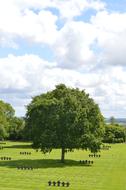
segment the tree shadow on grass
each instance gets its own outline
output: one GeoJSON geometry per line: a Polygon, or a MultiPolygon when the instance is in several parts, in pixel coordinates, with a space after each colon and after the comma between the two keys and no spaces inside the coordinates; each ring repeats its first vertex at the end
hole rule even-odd
{"type": "Polygon", "coordinates": [[[60,160],[48,159],[38,159],[32,160],[28,159],[24,159],[22,160],[18,160],[4,161],[0,161],[0,167],[6,167],[13,168],[22,167],[20,166],[25,167],[23,166],[28,167],[32,167],[36,169],[43,168],[56,168],[71,167],[77,167],[81,166],[81,167],[85,166],[85,167],[88,165],[80,164],[79,161],[71,160],[65,160],[65,163],[61,163],[61,161],[60,160]]]}
{"type": "Polygon", "coordinates": [[[32,149],[32,145],[28,144],[30,145],[25,144],[27,145],[16,145],[8,146],[4,146],[4,148],[10,148],[23,149],[32,149]]]}

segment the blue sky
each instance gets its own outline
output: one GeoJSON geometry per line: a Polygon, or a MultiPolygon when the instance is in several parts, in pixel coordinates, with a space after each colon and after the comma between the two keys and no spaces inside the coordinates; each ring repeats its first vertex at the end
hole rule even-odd
{"type": "Polygon", "coordinates": [[[122,12],[123,13],[124,12],[125,14],[126,10],[126,0],[120,0],[122,1],[118,0],[114,1],[116,0],[106,0],[105,3],[106,1],[107,8],[109,11],[113,11],[122,12]]]}
{"type": "Polygon", "coordinates": [[[0,78],[0,99],[12,104],[16,111],[16,115],[20,116],[24,116],[26,112],[25,106],[31,101],[31,97],[55,88],[55,84],[64,83],[71,87],[77,87],[81,89],[85,89],[90,95],[99,105],[102,112],[105,117],[109,117],[113,116],[118,117],[125,117],[126,109],[126,23],[126,0],[108,0],[104,1],[90,0],[33,0],[11,0],[9,1],[5,0],[0,2],[0,78]]]}

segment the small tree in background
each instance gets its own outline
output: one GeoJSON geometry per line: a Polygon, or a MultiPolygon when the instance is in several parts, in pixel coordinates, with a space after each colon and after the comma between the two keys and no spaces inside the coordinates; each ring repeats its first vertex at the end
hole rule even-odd
{"type": "Polygon", "coordinates": [[[126,141],[126,128],[118,124],[113,125],[109,124],[110,125],[106,125],[105,130],[104,138],[103,142],[108,143],[121,143],[126,141]]]}
{"type": "Polygon", "coordinates": [[[8,139],[11,140],[22,140],[24,136],[24,132],[25,122],[23,118],[21,118],[15,117],[15,111],[11,105],[2,101],[1,99],[0,102],[0,140],[8,139]]]}
{"type": "Polygon", "coordinates": [[[4,140],[8,135],[6,130],[2,124],[0,124],[0,141],[4,140]]]}
{"type": "Polygon", "coordinates": [[[2,140],[8,137],[9,135],[9,130],[11,121],[14,116],[15,111],[14,110],[10,104],[6,103],[1,100],[0,101],[0,136],[1,140],[2,140]]]}
{"type": "Polygon", "coordinates": [[[112,125],[116,124],[116,120],[112,115],[110,118],[110,124],[112,125]]]}
{"type": "Polygon", "coordinates": [[[9,138],[8,136],[9,140],[24,140],[25,133],[24,135],[25,132],[24,130],[25,128],[25,120],[22,118],[17,117],[13,117],[13,119],[11,121],[9,131],[9,138]]]}
{"type": "Polygon", "coordinates": [[[47,153],[45,152],[49,152],[54,148],[61,148],[61,161],[64,162],[66,149],[71,149],[76,148],[88,149],[96,153],[100,148],[100,146],[104,129],[104,124],[103,117],[98,106],[88,94],[85,93],[85,91],[81,91],[78,89],[68,88],[63,84],[56,86],[56,89],[46,93],[39,96],[33,97],[32,102],[28,105],[27,109],[26,120],[26,124],[31,134],[31,138],[33,141],[33,146],[36,148],[40,148],[42,152],[47,153]]]}

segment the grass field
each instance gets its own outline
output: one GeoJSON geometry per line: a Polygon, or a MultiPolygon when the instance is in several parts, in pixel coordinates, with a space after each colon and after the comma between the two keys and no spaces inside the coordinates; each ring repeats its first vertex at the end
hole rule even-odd
{"type": "Polygon", "coordinates": [[[89,158],[88,156],[89,152],[83,151],[78,151],[70,152],[66,154],[66,164],[62,164],[59,162],[60,156],[60,150],[55,150],[50,154],[44,155],[40,152],[36,152],[35,150],[31,149],[28,143],[8,142],[3,146],[7,147],[0,151],[0,157],[5,156],[12,157],[12,161],[6,161],[0,160],[0,190],[55,190],[53,189],[60,190],[67,190],[65,189],[74,190],[126,190],[126,144],[116,144],[111,146],[113,147],[109,150],[102,150],[100,154],[101,154],[101,158],[89,158]],[[70,187],[49,187],[47,183],[50,180],[55,181],[59,180],[64,181],[70,181],[70,187]],[[79,164],[78,160],[86,160],[86,159],[90,160],[94,160],[93,166],[84,166],[79,164]],[[36,169],[32,170],[17,170],[17,166],[32,166],[36,169]],[[22,155],[18,154],[22,151],[32,152],[32,155],[22,155]]]}

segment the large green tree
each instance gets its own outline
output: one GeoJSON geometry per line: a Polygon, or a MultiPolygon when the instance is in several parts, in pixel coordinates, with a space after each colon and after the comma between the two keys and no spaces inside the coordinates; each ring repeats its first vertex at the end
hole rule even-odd
{"type": "Polygon", "coordinates": [[[32,101],[27,107],[26,122],[28,129],[29,127],[29,132],[33,141],[33,146],[36,148],[40,148],[44,153],[49,152],[54,148],[61,148],[61,161],[64,162],[65,154],[67,149],[73,150],[71,149],[76,148],[88,149],[96,153],[100,149],[101,139],[103,134],[104,126],[104,122],[103,117],[98,106],[91,97],[82,90],[70,88],[66,87],[64,84],[56,85],[56,89],[53,90],[44,94],[38,95],[40,96],[33,97],[32,101]]]}

